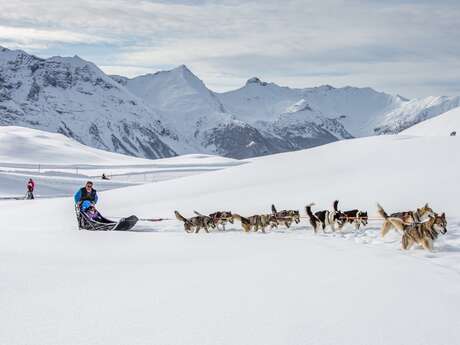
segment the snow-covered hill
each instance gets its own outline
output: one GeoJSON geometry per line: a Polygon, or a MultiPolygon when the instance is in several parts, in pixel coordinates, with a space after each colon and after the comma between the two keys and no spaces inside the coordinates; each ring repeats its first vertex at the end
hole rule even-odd
{"type": "Polygon", "coordinates": [[[454,131],[456,135],[460,135],[460,107],[457,107],[440,115],[436,117],[422,122],[402,132],[403,134],[421,136],[450,136],[454,131]]]}
{"type": "Polygon", "coordinates": [[[49,164],[97,164],[101,165],[108,164],[153,164],[151,160],[143,159],[96,149],[82,144],[59,133],[52,133],[29,128],[13,126],[0,126],[0,163],[49,164]]]}
{"type": "Polygon", "coordinates": [[[315,235],[305,219],[297,226],[268,233],[242,233],[237,222],[225,232],[186,234],[177,220],[137,225],[138,233],[76,231],[72,200],[68,198],[43,200],[0,202],[1,233],[0,250],[0,293],[2,298],[0,344],[182,344],[222,345],[243,344],[287,345],[294,344],[360,344],[417,345],[456,344],[460,336],[460,228],[458,203],[460,155],[451,155],[460,149],[460,137],[419,137],[396,135],[346,140],[307,150],[257,158],[250,164],[176,180],[101,192],[99,207],[106,215],[121,216],[134,213],[144,217],[171,217],[176,208],[188,217],[195,210],[205,212],[228,209],[245,215],[269,211],[272,202],[280,208],[302,209],[307,203],[316,202],[315,210],[330,208],[333,200],[338,197],[342,209],[362,208],[375,217],[375,202],[379,201],[390,212],[416,208],[428,201],[436,211],[447,211],[449,231],[436,242],[433,254],[418,249],[400,251],[400,236],[393,232],[383,240],[378,236],[379,221],[372,220],[365,230],[355,232],[349,227],[343,233],[315,235]]]}
{"type": "Polygon", "coordinates": [[[180,156],[169,158],[153,160],[144,159],[100,150],[83,145],[61,134],[47,132],[29,128],[9,126],[0,126],[0,198],[24,197],[25,182],[32,177],[36,182],[36,196],[41,197],[50,197],[70,195],[88,179],[97,180],[98,189],[102,190],[155,181],[165,180],[217,170],[246,163],[244,162],[222,157],[200,154],[180,156]],[[101,181],[102,172],[110,177],[111,181],[101,181]]]}
{"type": "Polygon", "coordinates": [[[0,125],[18,125],[61,133],[84,144],[109,151],[149,158],[171,157],[178,154],[203,153],[238,158],[244,158],[307,148],[339,140],[372,135],[397,133],[419,122],[438,115],[460,105],[460,97],[432,97],[410,100],[376,91],[370,88],[357,88],[353,87],[335,88],[327,85],[313,88],[293,89],[262,81],[256,77],[249,79],[243,87],[233,91],[218,94],[213,92],[184,65],[171,70],[149,74],[130,79],[122,76],[107,76],[93,64],[77,57],[69,58],[56,57],[41,59],[21,51],[0,48],[0,125]]]}

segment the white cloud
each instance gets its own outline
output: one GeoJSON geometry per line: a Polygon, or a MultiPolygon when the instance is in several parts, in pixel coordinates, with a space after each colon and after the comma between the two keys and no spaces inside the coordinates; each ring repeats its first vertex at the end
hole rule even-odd
{"type": "Polygon", "coordinates": [[[110,42],[113,40],[92,35],[82,33],[63,30],[47,30],[28,27],[27,28],[21,27],[9,27],[0,25],[0,39],[7,41],[12,41],[19,45],[27,47],[29,45],[35,44],[37,48],[37,42],[62,43],[78,43],[95,44],[105,42],[110,42]]]}
{"type": "Polygon", "coordinates": [[[453,93],[460,88],[453,82],[443,82],[447,78],[460,80],[457,57],[460,53],[460,41],[457,36],[460,31],[460,5],[454,1],[394,0],[386,1],[334,0],[238,1],[200,1],[196,0],[168,1],[124,0],[73,1],[67,0],[23,0],[19,2],[0,0],[0,41],[27,47],[45,42],[48,48],[58,44],[84,44],[92,46],[99,52],[92,56],[90,47],[85,50],[85,57],[119,72],[147,71],[186,63],[212,87],[222,89],[240,82],[254,74],[282,83],[312,83],[349,84],[358,83],[412,96],[438,92],[453,93]]]}

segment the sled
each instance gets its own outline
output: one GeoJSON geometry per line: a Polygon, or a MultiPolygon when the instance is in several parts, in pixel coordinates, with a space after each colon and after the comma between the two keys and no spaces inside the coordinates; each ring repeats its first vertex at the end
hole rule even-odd
{"type": "Polygon", "coordinates": [[[122,218],[118,221],[113,221],[101,216],[101,218],[98,222],[91,219],[83,212],[82,212],[78,206],[75,207],[76,213],[79,229],[80,230],[105,231],[127,231],[132,229],[136,225],[138,218],[134,215],[124,218],[122,218]]]}

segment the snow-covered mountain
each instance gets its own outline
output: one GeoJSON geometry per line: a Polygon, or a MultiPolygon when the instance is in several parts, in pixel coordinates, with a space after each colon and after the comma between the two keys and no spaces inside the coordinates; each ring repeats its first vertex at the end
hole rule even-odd
{"type": "Polygon", "coordinates": [[[54,57],[47,59],[41,59],[21,51],[16,51],[0,48],[0,125],[15,125],[35,128],[63,134],[87,145],[110,151],[151,158],[169,157],[177,154],[170,145],[178,141],[178,137],[174,130],[164,126],[161,115],[138,98],[107,76],[93,64],[76,56],[71,58],[54,57]]]}
{"type": "Polygon", "coordinates": [[[419,122],[438,115],[460,105],[460,97],[432,97],[410,100],[365,88],[324,86],[300,89],[279,86],[253,77],[242,88],[224,93],[214,93],[184,65],[171,70],[149,74],[130,79],[122,76],[108,76],[93,64],[77,57],[69,58],[56,57],[41,59],[23,52],[0,48],[0,125],[18,125],[62,133],[84,144],[101,149],[149,158],[169,157],[177,154],[198,153],[216,154],[236,158],[244,158],[307,148],[339,140],[370,135],[397,133],[419,122]]]}
{"type": "Polygon", "coordinates": [[[182,144],[181,153],[196,152],[216,153],[220,155],[238,158],[243,158],[262,155],[289,150],[289,147],[280,146],[273,140],[269,140],[254,127],[243,121],[239,120],[231,113],[227,111],[217,96],[205,86],[203,82],[198,78],[185,66],[180,66],[174,70],[158,72],[154,74],[149,74],[130,79],[119,76],[112,77],[132,93],[142,99],[153,108],[157,109],[164,114],[165,123],[171,128],[175,129],[180,136],[182,144]]]}
{"type": "MultiPolygon", "coordinates": [[[[460,105],[460,97],[431,97],[410,100],[398,95],[392,95],[376,91],[371,88],[363,88],[349,87],[337,88],[327,85],[317,87],[301,89],[293,89],[286,87],[281,87],[273,83],[262,82],[259,78],[250,78],[244,87],[236,90],[219,94],[219,97],[226,108],[237,114],[250,123],[274,123],[286,118],[286,114],[295,114],[301,111],[304,116],[300,116],[301,120],[310,121],[317,114],[322,114],[322,121],[316,122],[340,139],[351,136],[358,137],[380,134],[395,134],[417,123],[440,114],[460,105]]],[[[300,120],[297,114],[292,119],[294,124],[300,120]]]]}

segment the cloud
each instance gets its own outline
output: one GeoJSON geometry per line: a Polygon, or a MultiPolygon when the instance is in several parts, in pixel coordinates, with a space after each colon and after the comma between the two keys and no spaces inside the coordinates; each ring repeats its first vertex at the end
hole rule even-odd
{"type": "Polygon", "coordinates": [[[28,45],[37,44],[37,42],[50,43],[72,43],[70,44],[78,43],[95,44],[105,42],[109,42],[112,40],[105,38],[82,33],[63,30],[47,30],[28,27],[27,28],[21,27],[9,27],[0,25],[0,38],[5,41],[10,41],[14,42],[18,45],[21,45],[27,47],[28,45]]]}
{"type": "Polygon", "coordinates": [[[339,85],[356,83],[414,96],[441,92],[452,93],[460,89],[454,83],[442,83],[443,78],[460,80],[457,58],[460,53],[460,41],[457,36],[460,31],[460,6],[457,1],[399,0],[382,1],[370,0],[324,0],[320,2],[311,0],[261,1],[226,0],[222,1],[202,0],[151,1],[143,0],[107,0],[89,1],[51,0],[45,1],[23,0],[19,2],[0,0],[0,42],[9,42],[14,46],[30,47],[43,55],[70,51],[73,44],[77,50],[84,43],[84,55],[79,51],[73,52],[119,73],[131,74],[135,71],[152,71],[187,63],[211,87],[220,90],[236,85],[251,76],[256,75],[285,84],[335,83],[339,85]]]}

